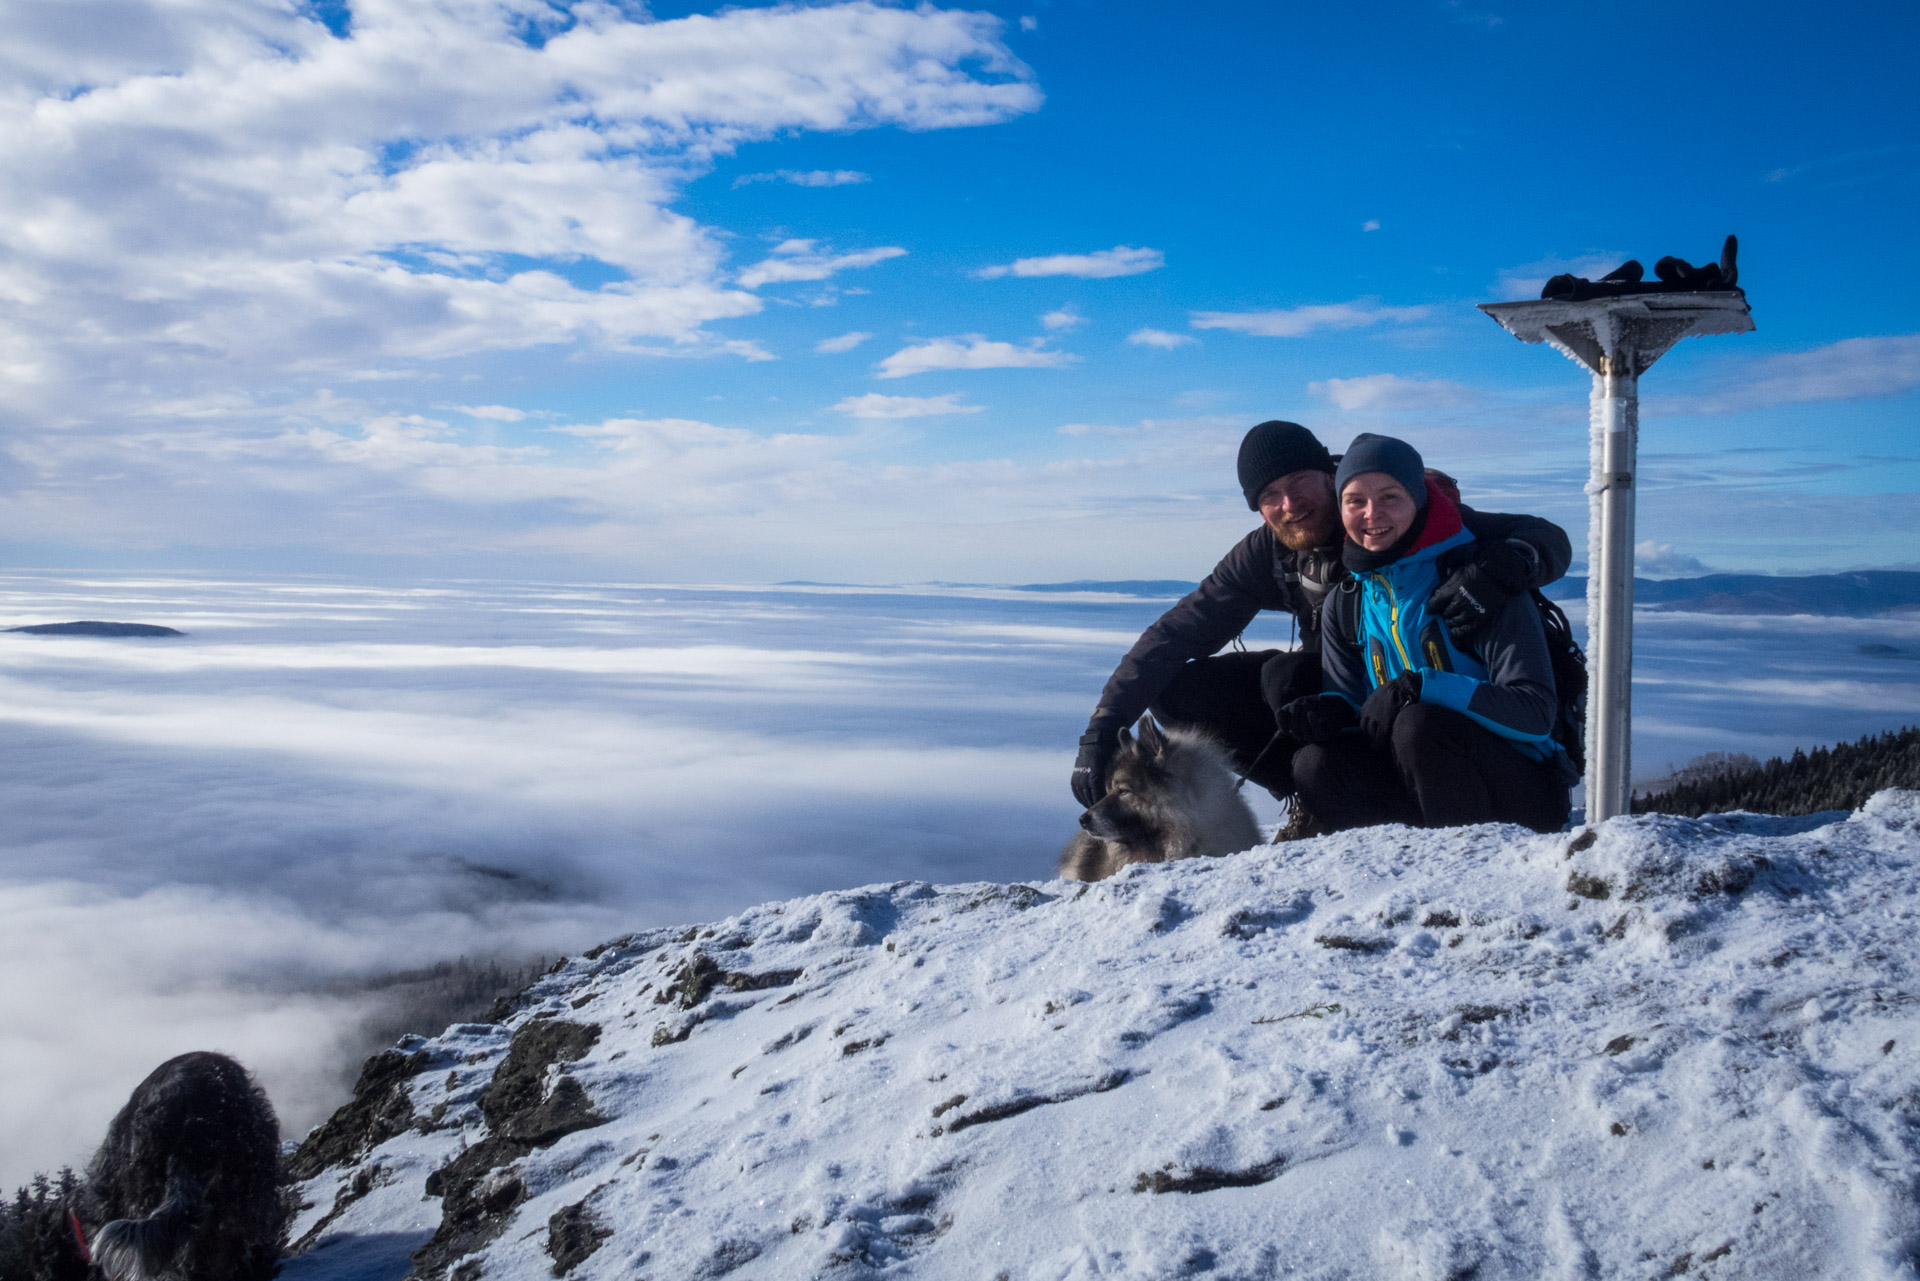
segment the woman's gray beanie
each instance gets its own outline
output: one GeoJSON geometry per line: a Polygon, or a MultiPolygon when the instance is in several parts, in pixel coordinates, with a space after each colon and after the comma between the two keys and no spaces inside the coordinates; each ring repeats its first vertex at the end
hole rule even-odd
{"type": "Polygon", "coordinates": [[[1335,476],[1335,493],[1339,496],[1352,478],[1365,473],[1382,472],[1399,482],[1413,499],[1416,509],[1424,508],[1427,502],[1424,464],[1421,456],[1413,446],[1400,439],[1363,432],[1353,440],[1339,463],[1335,476]]]}
{"type": "Polygon", "coordinates": [[[1271,420],[1252,427],[1244,437],[1238,453],[1238,477],[1250,510],[1259,510],[1259,495],[1277,478],[1302,470],[1334,471],[1334,461],[1325,446],[1304,426],[1289,421],[1271,420]]]}

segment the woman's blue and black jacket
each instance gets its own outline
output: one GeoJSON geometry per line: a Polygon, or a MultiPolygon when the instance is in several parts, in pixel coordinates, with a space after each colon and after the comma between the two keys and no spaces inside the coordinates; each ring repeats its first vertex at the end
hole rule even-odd
{"type": "Polygon", "coordinates": [[[1410,669],[1421,673],[1421,701],[1454,709],[1511,743],[1526,757],[1541,760],[1563,753],[1552,735],[1558,716],[1558,701],[1551,660],[1537,606],[1529,595],[1515,595],[1468,653],[1454,645],[1443,623],[1429,612],[1429,598],[1442,575],[1435,561],[1447,552],[1475,540],[1461,524],[1456,506],[1430,482],[1427,529],[1412,551],[1382,568],[1355,573],[1328,602],[1322,616],[1324,696],[1345,698],[1357,711],[1372,691],[1410,669]]]}

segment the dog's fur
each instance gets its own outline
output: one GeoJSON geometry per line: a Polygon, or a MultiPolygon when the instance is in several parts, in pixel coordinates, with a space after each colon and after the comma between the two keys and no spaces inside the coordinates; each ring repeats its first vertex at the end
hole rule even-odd
{"type": "Polygon", "coordinates": [[[1226,750],[1201,731],[1178,727],[1162,730],[1149,718],[1141,718],[1137,736],[1122,731],[1120,749],[1112,767],[1106,796],[1079,819],[1083,830],[1071,839],[1060,857],[1059,875],[1088,882],[1103,879],[1128,864],[1234,853],[1260,845],[1262,837],[1252,812],[1239,792],[1226,750]]]}
{"type": "Polygon", "coordinates": [[[85,1230],[93,1259],[90,1271],[81,1260],[73,1232],[53,1233],[35,1253],[30,1274],[38,1281],[66,1281],[79,1275],[107,1281],[266,1281],[276,1273],[290,1215],[280,1186],[279,1126],[267,1097],[238,1062],[218,1053],[192,1052],[166,1061],[141,1082],[112,1123],[81,1184],[61,1205],[61,1218],[85,1230]]]}

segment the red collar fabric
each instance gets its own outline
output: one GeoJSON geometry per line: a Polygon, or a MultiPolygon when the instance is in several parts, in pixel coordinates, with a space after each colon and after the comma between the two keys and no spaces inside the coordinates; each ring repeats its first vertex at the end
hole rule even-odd
{"type": "Polygon", "coordinates": [[[1460,532],[1463,527],[1457,504],[1442,491],[1430,476],[1426,479],[1427,505],[1425,529],[1405,554],[1409,555],[1452,537],[1460,532]]]}

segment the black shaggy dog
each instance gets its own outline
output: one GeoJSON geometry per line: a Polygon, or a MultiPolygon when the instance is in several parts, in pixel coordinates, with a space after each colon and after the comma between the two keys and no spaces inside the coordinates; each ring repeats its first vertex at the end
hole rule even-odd
{"type": "Polygon", "coordinates": [[[267,1281],[276,1273],[290,1214],[280,1186],[278,1124],[269,1101],[240,1064],[218,1053],[192,1052],[166,1061],[142,1082],[113,1121],[81,1184],[68,1186],[65,1197],[18,1198],[13,1206],[21,1276],[41,1281],[267,1281]]]}

